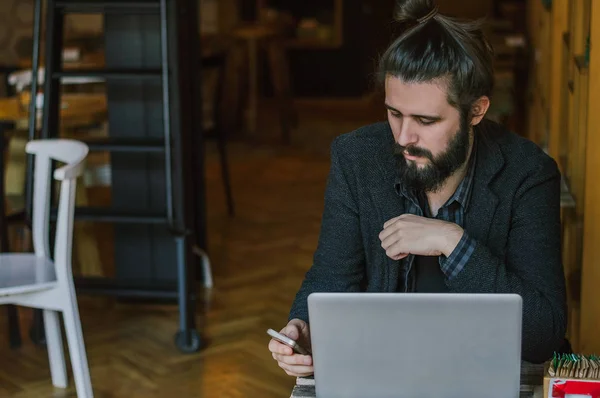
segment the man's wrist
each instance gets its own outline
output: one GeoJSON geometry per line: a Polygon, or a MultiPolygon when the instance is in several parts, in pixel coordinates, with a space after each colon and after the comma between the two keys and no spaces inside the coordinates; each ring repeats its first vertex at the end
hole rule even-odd
{"type": "Polygon", "coordinates": [[[450,223],[447,230],[443,235],[443,240],[442,249],[440,250],[445,257],[449,257],[458,245],[463,236],[464,232],[463,228],[456,224],[450,223]]]}

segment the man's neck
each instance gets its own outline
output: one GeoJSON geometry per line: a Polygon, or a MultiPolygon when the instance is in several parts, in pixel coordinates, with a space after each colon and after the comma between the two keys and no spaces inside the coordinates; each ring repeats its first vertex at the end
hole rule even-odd
{"type": "Polygon", "coordinates": [[[467,170],[470,164],[469,160],[471,156],[473,148],[473,143],[471,140],[471,143],[467,158],[468,160],[453,174],[452,174],[436,192],[429,192],[426,194],[431,212],[435,217],[439,210],[450,198],[454,194],[461,182],[467,174],[467,170]]]}

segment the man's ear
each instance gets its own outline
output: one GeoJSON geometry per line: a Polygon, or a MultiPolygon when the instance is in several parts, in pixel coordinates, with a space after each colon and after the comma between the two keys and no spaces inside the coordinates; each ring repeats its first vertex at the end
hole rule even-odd
{"type": "Polygon", "coordinates": [[[479,124],[485,115],[489,108],[490,104],[490,100],[487,96],[483,96],[476,100],[472,107],[471,112],[472,117],[471,120],[471,125],[473,126],[479,124]]]}

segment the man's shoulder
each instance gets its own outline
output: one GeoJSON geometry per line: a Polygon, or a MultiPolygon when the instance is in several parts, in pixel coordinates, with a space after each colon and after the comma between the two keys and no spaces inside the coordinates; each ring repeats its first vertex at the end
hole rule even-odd
{"type": "Polygon", "coordinates": [[[484,128],[484,135],[485,139],[490,140],[496,143],[502,154],[505,161],[505,167],[509,169],[519,169],[527,173],[543,171],[556,172],[558,168],[555,160],[542,149],[539,145],[528,139],[515,133],[506,127],[492,121],[486,120],[484,128]]]}
{"type": "Polygon", "coordinates": [[[367,157],[373,153],[370,152],[379,150],[387,143],[393,141],[390,128],[388,122],[378,122],[372,124],[366,125],[349,132],[340,135],[335,138],[332,145],[336,151],[342,154],[363,157],[367,157]]]}

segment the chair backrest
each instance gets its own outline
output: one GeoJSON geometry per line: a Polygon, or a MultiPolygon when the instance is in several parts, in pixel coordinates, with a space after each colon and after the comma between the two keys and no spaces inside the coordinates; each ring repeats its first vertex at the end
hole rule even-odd
{"type": "Polygon", "coordinates": [[[76,187],[77,178],[82,174],[89,149],[84,143],[78,141],[65,139],[44,139],[29,141],[26,146],[26,152],[35,155],[33,197],[32,230],[34,250],[36,255],[40,257],[50,257],[49,232],[51,193],[51,173],[53,160],[64,163],[64,165],[56,169],[53,174],[54,179],[60,181],[59,199],[54,250],[54,256],[57,278],[61,279],[71,274],[71,258],[76,187]]]}

